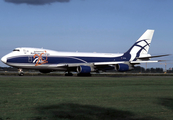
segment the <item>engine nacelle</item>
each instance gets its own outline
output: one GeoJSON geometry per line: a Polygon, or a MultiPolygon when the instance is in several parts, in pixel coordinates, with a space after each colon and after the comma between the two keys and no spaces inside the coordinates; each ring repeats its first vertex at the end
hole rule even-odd
{"type": "Polygon", "coordinates": [[[129,71],[127,70],[132,70],[133,68],[134,67],[127,65],[129,64],[117,64],[116,66],[116,70],[122,72],[129,71]]]}
{"type": "Polygon", "coordinates": [[[86,66],[82,65],[77,67],[77,72],[81,74],[81,73],[84,74],[82,73],[86,74],[84,73],[90,73],[91,71],[91,67],[90,66],[86,66]]]}

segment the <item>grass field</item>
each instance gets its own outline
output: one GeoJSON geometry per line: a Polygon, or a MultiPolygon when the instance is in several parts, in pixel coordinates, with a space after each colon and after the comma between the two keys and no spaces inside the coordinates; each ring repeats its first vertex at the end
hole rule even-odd
{"type": "Polygon", "coordinates": [[[42,76],[44,77],[34,76],[26,77],[9,76],[11,77],[4,76],[0,76],[0,120],[125,120],[173,120],[173,76],[149,76],[127,77],[54,77],[48,76],[50,77],[42,76]]]}

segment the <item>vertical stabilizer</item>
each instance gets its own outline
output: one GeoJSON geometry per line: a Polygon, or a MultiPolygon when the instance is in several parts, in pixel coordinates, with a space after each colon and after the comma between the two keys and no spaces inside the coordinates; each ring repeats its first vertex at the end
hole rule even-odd
{"type": "Polygon", "coordinates": [[[141,57],[139,56],[147,55],[150,45],[154,32],[154,30],[146,30],[145,32],[134,44],[125,54],[124,52],[124,55],[128,55],[129,56],[130,54],[130,61],[136,60],[134,59],[137,57],[141,57]]]}

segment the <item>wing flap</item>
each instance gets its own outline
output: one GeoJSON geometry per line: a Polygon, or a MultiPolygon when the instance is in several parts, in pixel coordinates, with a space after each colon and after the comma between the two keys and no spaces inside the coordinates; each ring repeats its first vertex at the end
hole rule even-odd
{"type": "Polygon", "coordinates": [[[148,63],[161,62],[160,60],[157,60],[153,61],[128,61],[114,62],[100,62],[92,63],[96,66],[103,65],[114,65],[124,63],[138,64],[143,63],[148,63]]]}
{"type": "Polygon", "coordinates": [[[69,65],[65,64],[54,64],[47,66],[51,68],[63,67],[67,67],[69,65]]]}
{"type": "Polygon", "coordinates": [[[123,63],[125,63],[125,61],[120,61],[122,62],[100,62],[92,63],[97,66],[98,65],[113,65],[123,63]]]}
{"type": "Polygon", "coordinates": [[[149,63],[160,62],[160,60],[157,60],[153,61],[130,61],[131,64],[136,64],[145,63],[149,63]]]}

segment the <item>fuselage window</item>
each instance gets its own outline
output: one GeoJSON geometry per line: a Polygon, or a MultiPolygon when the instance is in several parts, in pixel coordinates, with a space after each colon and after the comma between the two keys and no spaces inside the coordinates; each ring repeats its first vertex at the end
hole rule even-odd
{"type": "Polygon", "coordinates": [[[19,49],[15,49],[12,51],[21,51],[19,49]]]}

